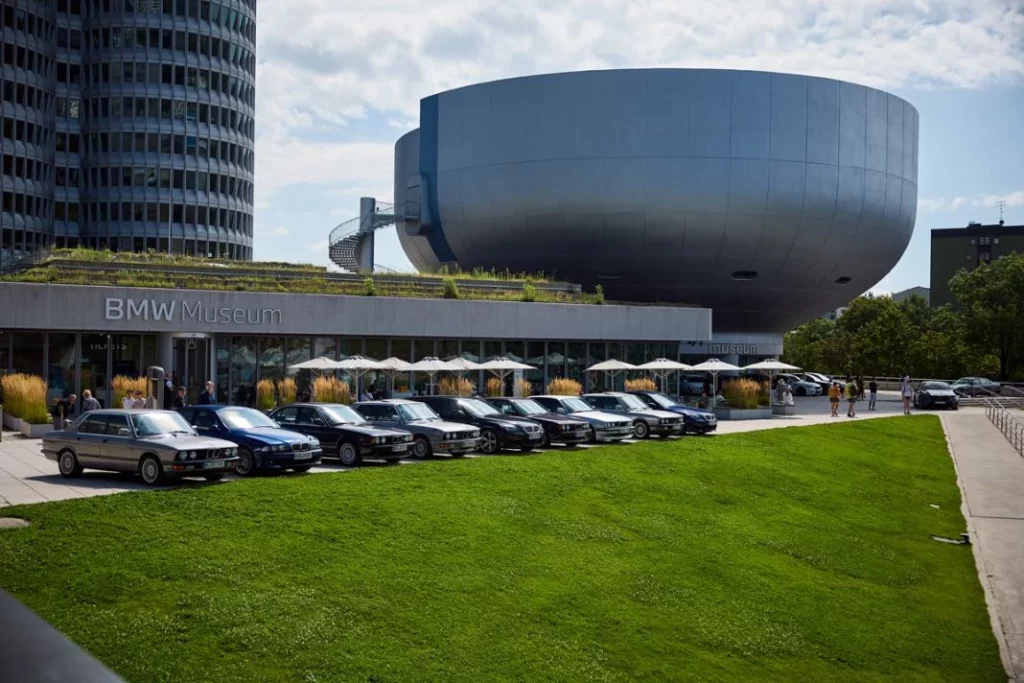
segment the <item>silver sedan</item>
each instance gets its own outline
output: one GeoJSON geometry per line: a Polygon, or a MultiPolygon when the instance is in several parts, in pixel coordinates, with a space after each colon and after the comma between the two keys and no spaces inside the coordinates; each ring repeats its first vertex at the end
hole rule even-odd
{"type": "Polygon", "coordinates": [[[218,480],[233,469],[238,459],[236,444],[221,439],[198,436],[194,429],[177,413],[169,411],[143,410],[96,410],[82,415],[64,430],[49,432],[43,438],[42,452],[48,459],[56,461],[62,477],[78,477],[84,468],[113,471],[139,473],[146,484],[153,485],[170,476],[201,476],[210,481],[218,480]]]}

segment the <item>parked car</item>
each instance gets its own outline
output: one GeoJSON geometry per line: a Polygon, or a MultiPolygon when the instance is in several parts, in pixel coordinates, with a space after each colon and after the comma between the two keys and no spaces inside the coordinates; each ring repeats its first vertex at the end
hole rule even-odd
{"type": "Polygon", "coordinates": [[[846,382],[841,380],[832,378],[821,373],[805,372],[803,373],[794,373],[799,377],[808,382],[816,384],[820,387],[823,394],[826,394],[833,381],[837,382],[842,390],[845,390],[846,382]]]}
{"type": "Polygon", "coordinates": [[[517,449],[523,451],[529,451],[541,445],[544,434],[543,428],[535,422],[523,417],[506,415],[484,401],[476,398],[444,396],[427,396],[414,399],[429,406],[443,419],[474,426],[480,429],[480,450],[487,454],[497,453],[504,449],[517,449]]]}
{"type": "Polygon", "coordinates": [[[959,379],[952,385],[952,389],[960,396],[981,397],[988,396],[999,395],[1001,391],[1001,384],[985,378],[975,377],[965,377],[959,379]]]}
{"type": "Polygon", "coordinates": [[[632,421],[621,416],[596,410],[580,398],[575,396],[564,396],[540,395],[531,398],[554,414],[565,415],[584,420],[589,423],[590,431],[589,442],[605,442],[620,441],[633,435],[632,421]]]}
{"type": "Polygon", "coordinates": [[[456,457],[460,457],[477,449],[480,444],[480,430],[472,425],[445,421],[429,406],[421,402],[404,399],[388,399],[357,403],[352,407],[359,413],[373,426],[404,430],[412,433],[412,454],[421,459],[437,453],[446,453],[456,457]]]}
{"type": "Polygon", "coordinates": [[[524,398],[490,398],[486,401],[504,415],[525,417],[537,423],[543,428],[542,447],[547,447],[554,443],[561,443],[567,445],[571,445],[588,441],[590,437],[590,426],[585,420],[552,412],[532,399],[524,398]]]}
{"type": "Polygon", "coordinates": [[[320,442],[316,438],[284,429],[275,421],[260,411],[244,407],[209,405],[182,408],[178,411],[200,435],[221,438],[232,442],[238,446],[238,460],[235,465],[235,472],[242,476],[248,476],[259,470],[281,470],[290,469],[296,472],[305,472],[321,461],[322,453],[320,442]]]}
{"type": "Polygon", "coordinates": [[[703,392],[705,384],[710,381],[706,376],[697,374],[685,374],[680,376],[679,385],[680,394],[684,396],[701,396],[703,392]]]}
{"type": "Polygon", "coordinates": [[[717,419],[713,412],[698,409],[678,403],[663,393],[652,391],[634,391],[630,393],[641,400],[651,408],[673,412],[683,417],[683,433],[706,434],[717,430],[717,419]]]}
{"type": "Polygon", "coordinates": [[[587,394],[581,398],[597,410],[626,416],[632,421],[634,434],[637,438],[648,439],[652,434],[664,437],[683,434],[683,417],[673,412],[651,408],[639,398],[628,393],[614,392],[587,394]]]}
{"type": "Polygon", "coordinates": [[[958,398],[951,385],[945,382],[931,381],[925,381],[920,384],[914,394],[913,403],[915,407],[924,409],[936,407],[946,407],[954,410],[958,410],[958,398]]]}
{"type": "Polygon", "coordinates": [[[784,379],[790,386],[794,396],[820,396],[824,389],[817,383],[805,380],[795,374],[781,373],[774,376],[776,380],[780,380],[784,379]]]}
{"type": "Polygon", "coordinates": [[[413,435],[408,431],[369,424],[362,414],[345,405],[335,404],[295,404],[277,408],[270,417],[288,428],[316,438],[321,442],[326,453],[339,459],[344,466],[357,466],[365,459],[396,461],[408,455],[412,446],[413,435]]]}
{"type": "Polygon", "coordinates": [[[138,473],[147,485],[156,485],[167,477],[201,476],[210,481],[218,480],[233,469],[238,459],[236,444],[223,439],[199,436],[182,416],[173,411],[100,409],[82,415],[64,430],[49,432],[43,438],[42,451],[47,459],[56,461],[62,477],[78,477],[84,469],[92,469],[138,473]]]}

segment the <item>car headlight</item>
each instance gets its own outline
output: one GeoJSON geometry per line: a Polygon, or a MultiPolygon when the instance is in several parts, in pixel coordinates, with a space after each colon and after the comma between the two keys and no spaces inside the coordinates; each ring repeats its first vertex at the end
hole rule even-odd
{"type": "Polygon", "coordinates": [[[257,449],[261,452],[267,453],[272,451],[273,449],[269,446],[264,446],[264,447],[257,449]]]}
{"type": "Polygon", "coordinates": [[[521,433],[525,431],[519,424],[513,424],[508,427],[509,431],[513,433],[521,433]]]}
{"type": "Polygon", "coordinates": [[[187,459],[187,452],[183,451],[181,451],[177,453],[176,459],[180,461],[187,459]]]}
{"type": "Polygon", "coordinates": [[[405,443],[406,442],[410,442],[413,440],[413,436],[411,434],[407,434],[404,438],[405,443]]]}
{"type": "Polygon", "coordinates": [[[310,441],[309,441],[311,448],[315,448],[320,446],[320,442],[317,438],[313,437],[310,437],[310,441]]]}
{"type": "Polygon", "coordinates": [[[450,440],[454,438],[453,434],[449,433],[445,433],[442,437],[446,440],[450,440]]]}
{"type": "Polygon", "coordinates": [[[197,457],[197,453],[194,451],[192,451],[188,453],[188,455],[189,459],[193,460],[197,457]]]}

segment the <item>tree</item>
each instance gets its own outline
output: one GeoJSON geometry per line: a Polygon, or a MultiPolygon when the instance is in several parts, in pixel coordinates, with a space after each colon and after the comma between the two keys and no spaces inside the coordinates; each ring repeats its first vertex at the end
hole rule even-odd
{"type": "Polygon", "coordinates": [[[980,358],[991,352],[998,358],[1000,380],[1016,376],[1024,360],[1024,255],[1014,253],[989,264],[984,264],[972,271],[960,270],[950,281],[950,290],[956,298],[963,320],[967,341],[980,358]]]}

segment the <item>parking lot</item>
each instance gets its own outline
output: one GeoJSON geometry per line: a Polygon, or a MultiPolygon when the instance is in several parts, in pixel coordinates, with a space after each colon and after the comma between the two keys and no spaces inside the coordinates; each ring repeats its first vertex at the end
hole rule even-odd
{"type": "MultiPolygon", "coordinates": [[[[127,491],[150,490],[137,476],[88,470],[78,479],[66,479],[59,475],[56,462],[47,460],[41,453],[39,440],[25,439],[11,432],[5,432],[0,447],[0,507],[112,494],[127,491]]],[[[827,397],[797,397],[795,401],[796,415],[762,420],[726,421],[719,422],[718,433],[722,434],[846,421],[844,403],[839,420],[830,417],[827,397]]],[[[885,417],[900,414],[902,410],[896,392],[881,392],[877,412],[867,413],[866,402],[858,403],[858,419],[869,417],[885,417]]],[[[355,468],[343,467],[330,459],[321,465],[314,467],[309,474],[348,472],[355,468]]],[[[181,486],[211,486],[199,479],[187,479],[162,487],[181,486]]],[[[529,455],[516,452],[493,456],[470,454],[467,458],[492,457],[524,457],[529,455]]],[[[399,465],[409,465],[428,462],[411,458],[400,461],[399,465]]],[[[616,447],[627,448],[635,440],[627,439],[616,447]]],[[[383,464],[368,463],[363,467],[390,467],[383,464]]],[[[705,437],[674,437],[670,440],[686,440],[705,437]]],[[[575,447],[582,449],[600,447],[597,445],[583,445],[575,447]]],[[[556,451],[565,447],[553,446],[549,451],[556,451]]],[[[309,476],[305,475],[266,475],[271,476],[309,476]]],[[[238,477],[232,476],[224,480],[228,482],[238,477]]],[[[546,450],[536,450],[531,453],[542,453],[546,450]]],[[[430,460],[444,460],[443,456],[430,460]]]]}

